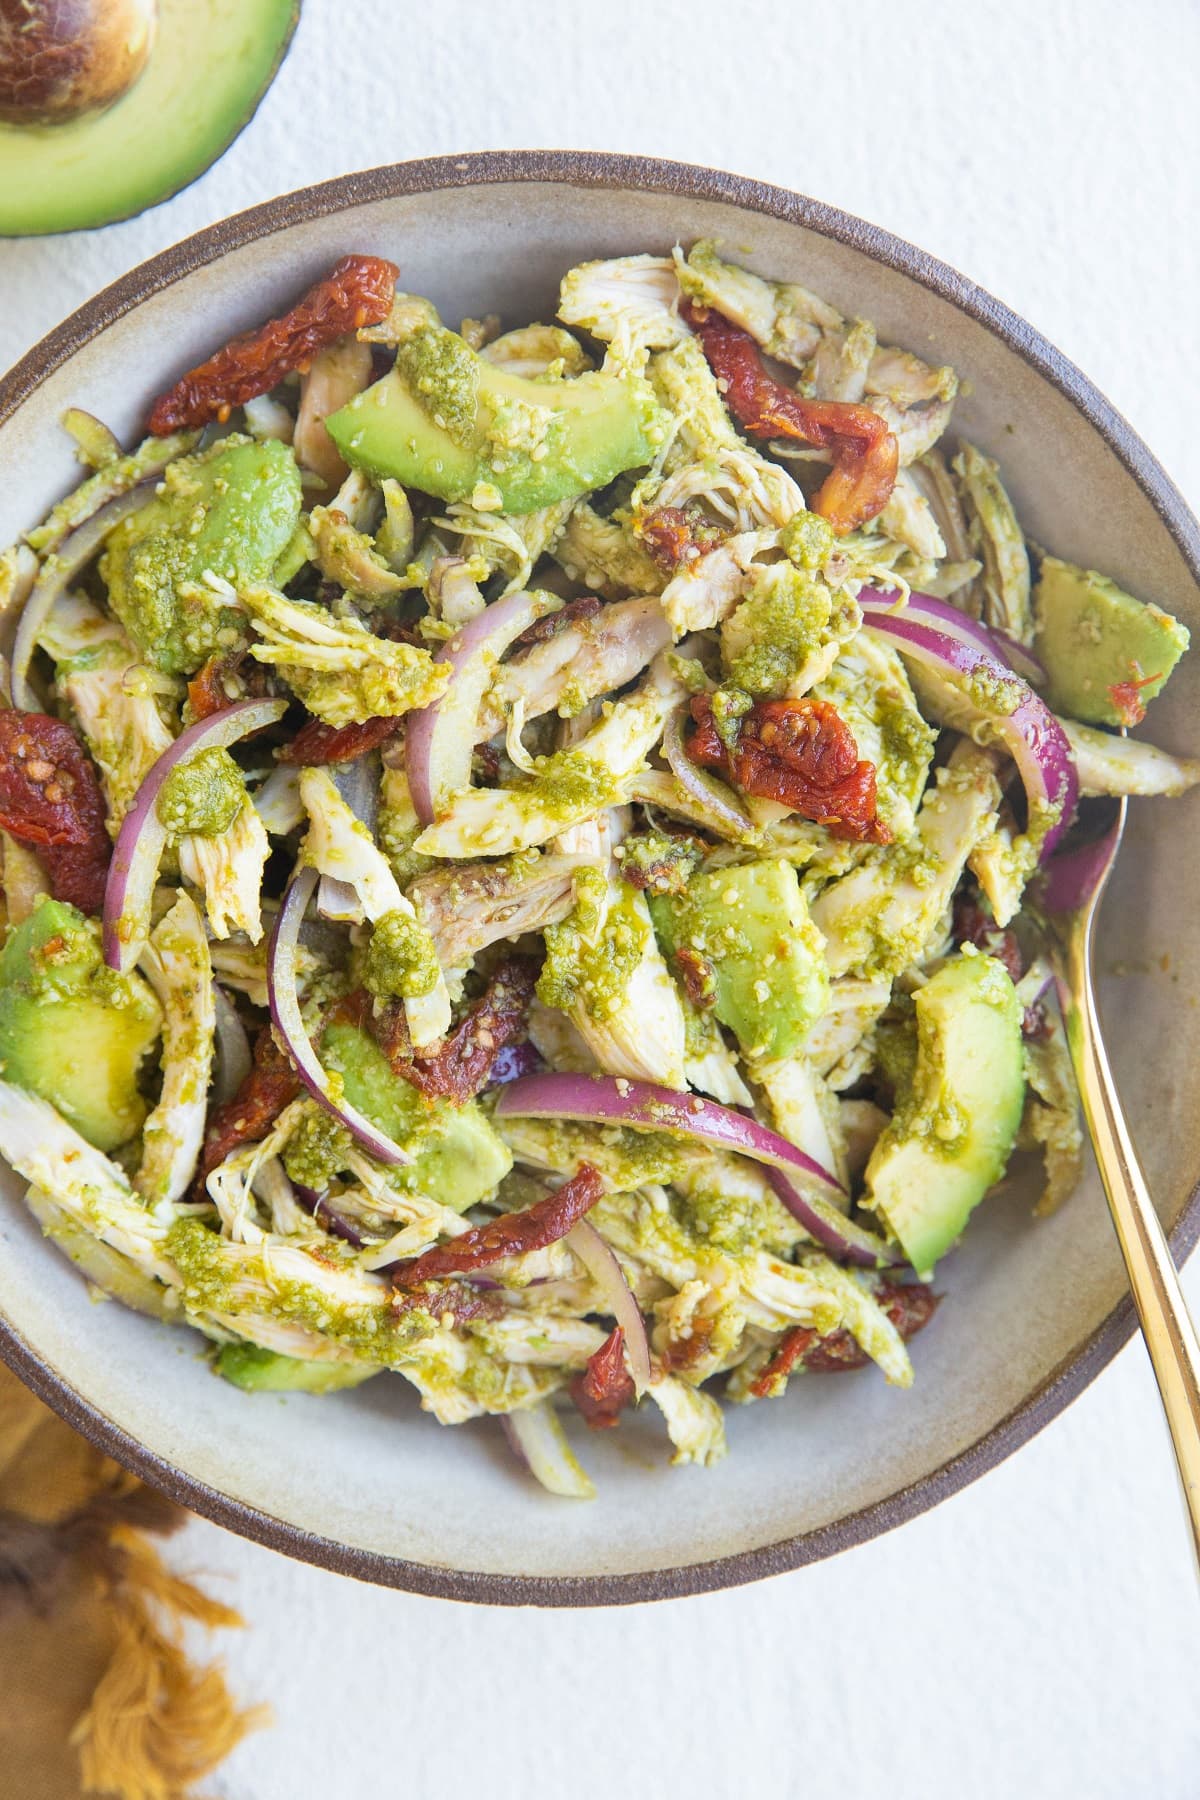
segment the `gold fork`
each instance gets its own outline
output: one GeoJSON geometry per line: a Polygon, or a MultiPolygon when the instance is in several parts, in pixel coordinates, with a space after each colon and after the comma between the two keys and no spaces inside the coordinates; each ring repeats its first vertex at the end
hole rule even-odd
{"type": "MultiPolygon", "coordinates": [[[[1175,1264],[1144,1179],[1117,1094],[1101,1032],[1094,991],[1094,928],[1098,910],[1124,831],[1128,802],[1122,797],[1099,836],[1051,858],[1046,875],[1042,902],[1057,935],[1054,959],[1068,1042],[1085,1116],[1143,1334],[1157,1382],[1180,1473],[1196,1557],[1200,1563],[1200,1342],[1186,1305],[1175,1264]]],[[[1099,806],[1088,802],[1093,825],[1099,806]]]]}

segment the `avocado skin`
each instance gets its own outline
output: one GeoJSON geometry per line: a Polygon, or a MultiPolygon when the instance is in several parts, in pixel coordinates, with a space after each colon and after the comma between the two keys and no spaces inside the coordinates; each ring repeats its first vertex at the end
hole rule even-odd
{"type": "Polygon", "coordinates": [[[684,896],[649,896],[656,934],[669,957],[686,945],[712,964],[716,1017],[735,1032],[744,1053],[772,1060],[786,1058],[800,1049],[828,1003],[828,983],[822,937],[813,925],[794,869],[783,859],[762,860],[691,877],[684,896]]]}
{"type": "Polygon", "coordinates": [[[365,1032],[350,1023],[336,1022],[327,1026],[321,1041],[322,1061],[342,1077],[346,1099],[415,1158],[412,1163],[395,1170],[395,1178],[460,1213],[490,1193],[513,1165],[511,1155],[479,1107],[473,1101],[458,1109],[445,1100],[430,1101],[392,1070],[381,1050],[365,1032]]]}
{"type": "Polygon", "coordinates": [[[1153,676],[1138,692],[1143,704],[1158,695],[1189,642],[1189,630],[1158,606],[1137,600],[1104,576],[1048,556],[1044,558],[1034,596],[1037,624],[1036,653],[1046,667],[1049,679],[1045,698],[1055,711],[1085,722],[1118,726],[1129,723],[1123,710],[1113,703],[1110,687],[1153,676]]]}
{"type": "Polygon", "coordinates": [[[245,1342],[222,1344],[213,1359],[214,1370],[224,1379],[246,1392],[302,1392],[322,1394],[359,1385],[379,1370],[369,1365],[363,1366],[350,1363],[297,1359],[245,1342]]]}
{"type": "Polygon", "coordinates": [[[284,60],[300,14],[300,0],[237,0],[236,4],[197,6],[193,0],[159,0],[157,29],[148,64],[129,92],[108,109],[48,127],[0,124],[0,237],[23,237],[93,228],[133,216],[187,187],[217,161],[251,119],[284,60]]]}
{"type": "Polygon", "coordinates": [[[154,496],[111,532],[101,566],[111,606],[148,662],[170,674],[191,674],[211,655],[234,646],[244,633],[245,617],[235,608],[218,605],[204,583],[210,572],[236,587],[266,580],[298,525],[302,500],[299,471],[289,447],[272,439],[261,443],[234,434],[204,452],[170,463],[154,496]],[[200,598],[189,601],[188,588],[199,590],[200,598]]]}
{"type": "Polygon", "coordinates": [[[325,420],[326,429],[346,462],[379,478],[390,478],[449,502],[468,501],[480,483],[498,490],[504,512],[517,515],[536,511],[604,485],[625,471],[651,462],[661,430],[659,411],[648,382],[631,372],[593,371],[572,379],[551,382],[527,380],[477,356],[461,338],[438,325],[427,324],[398,351],[398,366],[325,420]],[[418,391],[420,358],[411,354],[419,341],[428,343],[428,394],[418,391]],[[529,451],[521,449],[522,431],[528,429],[529,451]],[[545,441],[534,442],[545,425],[545,441]],[[541,424],[527,426],[534,414],[541,424]]]}
{"type": "Polygon", "coordinates": [[[97,928],[72,906],[46,899],[12,934],[0,956],[0,1061],[5,1079],[40,1095],[90,1142],[106,1154],[131,1139],[139,1129],[149,1109],[137,1086],[141,1064],[157,1040],[161,1019],[158,1003],[140,975],[118,976],[103,965],[97,928]]]}
{"type": "Polygon", "coordinates": [[[927,1279],[941,1255],[957,1240],[973,1210],[1005,1171],[1022,1115],[1025,1091],[1020,1003],[1008,972],[992,957],[962,954],[950,959],[914,996],[917,1041],[915,1062],[897,1061],[901,1083],[892,1120],[879,1139],[868,1164],[863,1205],[875,1211],[889,1227],[920,1277],[927,1279]]]}

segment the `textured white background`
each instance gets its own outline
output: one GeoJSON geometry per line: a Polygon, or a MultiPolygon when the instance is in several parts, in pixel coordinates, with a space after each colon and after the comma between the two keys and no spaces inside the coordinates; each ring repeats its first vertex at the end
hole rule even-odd
{"type": "MultiPolygon", "coordinates": [[[[1200,1792],[1200,1713],[1196,1698],[1198,1601],[1167,1444],[1143,1351],[1135,1343],[1069,1413],[1004,1468],[904,1530],[832,1562],[754,1588],[652,1608],[571,1614],[492,1612],[369,1589],[296,1565],[197,1522],[176,1543],[177,1562],[207,1573],[252,1623],[228,1653],[241,1692],[274,1701],[279,1723],[238,1751],[209,1790],[229,1800],[355,1800],[362,1794],[470,1788],[501,1800],[780,1796],[925,1796],[929,1800],[1190,1800],[1200,1792]]],[[[605,0],[601,6],[308,0],[292,55],[254,122],[221,164],[172,204],[99,234],[0,246],[0,364],[8,363],[97,288],[151,253],[240,207],[312,180],[411,156],[488,147],[557,146],[622,149],[709,163],[788,184],[886,225],[970,274],[1030,319],[1092,375],[1148,440],[1194,504],[1200,503],[1193,332],[1200,261],[1200,9],[1194,0],[860,0],[852,7],[756,0],[605,0]]],[[[1187,1283],[1200,1307],[1200,1266],[1187,1283]]]]}

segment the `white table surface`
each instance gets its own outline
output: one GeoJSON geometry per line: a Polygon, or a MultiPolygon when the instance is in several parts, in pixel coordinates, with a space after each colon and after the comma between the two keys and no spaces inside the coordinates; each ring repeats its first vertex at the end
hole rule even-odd
{"type": "MultiPolygon", "coordinates": [[[[174,1544],[176,1564],[205,1574],[252,1622],[227,1651],[239,1691],[275,1703],[277,1727],[246,1742],[205,1790],[229,1800],[356,1800],[357,1795],[475,1791],[497,1800],[782,1796],[922,1796],[924,1800],[1188,1800],[1200,1793],[1200,1724],[1196,1668],[1198,1601],[1167,1442],[1145,1356],[1135,1342],[1070,1411],[1003,1468],[903,1530],[830,1562],[747,1589],[654,1607],[564,1614],[478,1609],[373,1589],[298,1565],[197,1521],[174,1544]]],[[[1028,318],[1077,361],[1141,431],[1194,504],[1200,503],[1194,336],[1200,268],[1200,9],[1193,0],[861,0],[852,8],[755,0],[606,0],[602,6],[309,0],[288,62],[254,122],[217,168],[169,205],[99,233],[0,246],[0,365],[10,362],[67,312],[144,257],[236,209],[312,180],[415,155],[500,146],[608,147],[715,164],[796,187],[881,223],[966,271],[1028,318]]],[[[1200,1307],[1200,1258],[1186,1284],[1200,1307]]]]}

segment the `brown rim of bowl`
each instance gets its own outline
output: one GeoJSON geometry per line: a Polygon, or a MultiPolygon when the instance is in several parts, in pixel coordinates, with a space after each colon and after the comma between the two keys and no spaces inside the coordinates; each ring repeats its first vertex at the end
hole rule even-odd
{"type": "MultiPolygon", "coordinates": [[[[1079,370],[1026,322],[955,270],[881,228],[792,191],[717,170],[638,156],[574,151],[492,151],[417,160],[350,175],[278,197],[195,234],[120,278],[53,330],[0,381],[0,423],[82,346],[138,303],[238,247],[309,219],[392,197],[468,186],[547,181],[587,188],[625,188],[721,202],[808,228],[911,278],[973,317],[1055,386],[1091,424],[1153,504],[1194,577],[1200,585],[1200,528],[1179,491],[1133,429],[1079,370]]],[[[777,1543],[696,1564],[623,1575],[536,1577],[446,1569],[339,1544],[241,1503],[187,1475],[127,1434],[71,1388],[0,1318],[0,1355],[37,1395],[85,1437],[182,1505],[248,1538],[337,1573],[421,1594],[485,1604],[561,1606],[630,1604],[712,1591],[783,1573],[867,1541],[931,1508],[1001,1462],[1062,1411],[1108,1364],[1134,1331],[1134,1311],[1128,1295],[1031,1395],[974,1444],[926,1476],[882,1501],[777,1543]]],[[[1182,1263],[1200,1236],[1200,1184],[1185,1201],[1169,1237],[1176,1261],[1182,1263]]]]}

